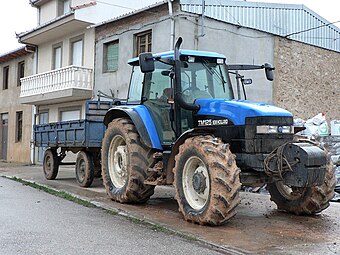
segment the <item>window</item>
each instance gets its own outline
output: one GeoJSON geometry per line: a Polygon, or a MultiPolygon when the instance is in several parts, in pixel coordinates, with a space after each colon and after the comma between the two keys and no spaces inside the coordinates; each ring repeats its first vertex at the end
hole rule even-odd
{"type": "Polygon", "coordinates": [[[61,110],[60,113],[60,121],[64,121],[79,120],[80,118],[80,110],[78,109],[69,109],[71,110],[64,109],[66,110],[61,110]]]}
{"type": "Polygon", "coordinates": [[[61,44],[60,44],[53,46],[53,58],[52,69],[58,69],[62,67],[62,48],[61,44]]]}
{"type": "Polygon", "coordinates": [[[152,50],[152,33],[151,31],[147,31],[136,35],[136,56],[139,56],[140,53],[147,52],[151,52],[152,50]]]}
{"type": "Polygon", "coordinates": [[[70,1],[68,0],[59,0],[58,5],[58,16],[61,16],[70,12],[71,8],[70,10],[70,1]]]}
{"type": "Polygon", "coordinates": [[[21,86],[21,81],[19,80],[25,76],[25,61],[22,61],[18,63],[18,71],[17,78],[18,76],[17,82],[17,86],[21,86]]]}
{"type": "Polygon", "coordinates": [[[3,90],[4,90],[8,89],[9,77],[9,66],[5,66],[3,69],[3,90]]]}
{"type": "Polygon", "coordinates": [[[22,136],[23,120],[23,112],[21,111],[17,112],[16,113],[16,133],[15,142],[21,142],[22,140],[22,136]]]}
{"type": "Polygon", "coordinates": [[[118,41],[119,40],[104,44],[104,69],[103,67],[104,72],[114,71],[118,70],[118,55],[119,45],[118,41]]]}
{"type": "Polygon", "coordinates": [[[129,103],[133,103],[137,102],[139,103],[141,101],[143,84],[143,78],[144,76],[139,67],[140,66],[134,66],[131,78],[130,85],[131,86],[129,91],[128,100],[129,103]]]}
{"type": "Polygon", "coordinates": [[[83,40],[81,39],[79,40],[73,41],[71,44],[71,65],[80,66],[84,65],[83,64],[83,40]]]}
{"type": "Polygon", "coordinates": [[[67,14],[66,13],[70,12],[70,1],[68,0],[64,0],[63,3],[63,14],[67,14]]]}

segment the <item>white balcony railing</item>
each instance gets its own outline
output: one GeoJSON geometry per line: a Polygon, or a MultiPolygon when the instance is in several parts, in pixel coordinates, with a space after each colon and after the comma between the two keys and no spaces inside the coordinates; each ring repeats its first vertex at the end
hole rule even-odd
{"type": "Polygon", "coordinates": [[[75,88],[87,90],[92,90],[92,69],[74,66],[69,66],[62,68],[26,77],[21,79],[21,90],[20,97],[24,97],[37,95],[51,92],[60,91],[71,88],[75,88]]]}

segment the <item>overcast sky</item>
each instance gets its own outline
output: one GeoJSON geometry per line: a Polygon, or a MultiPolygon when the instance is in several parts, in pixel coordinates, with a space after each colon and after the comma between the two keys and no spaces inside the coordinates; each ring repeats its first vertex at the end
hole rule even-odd
{"type": "MultiPolygon", "coordinates": [[[[15,34],[21,32],[29,30],[35,27],[37,23],[37,18],[36,9],[29,4],[29,0],[10,0],[8,1],[2,1],[0,11],[0,32],[1,36],[0,49],[0,54],[13,50],[21,46],[17,41],[15,34]]],[[[340,21],[340,0],[261,0],[247,0],[254,2],[267,2],[278,3],[301,4],[305,5],[329,21],[332,22],[340,21]]],[[[143,0],[130,0],[125,2],[128,3],[132,6],[134,1],[140,2],[143,0]]],[[[142,2],[159,2],[157,1],[147,0],[142,2]]],[[[103,0],[101,1],[116,2],[113,0],[103,0]]],[[[337,26],[340,27],[340,23],[336,23],[337,26]]],[[[130,9],[126,10],[130,12],[130,9]]]]}

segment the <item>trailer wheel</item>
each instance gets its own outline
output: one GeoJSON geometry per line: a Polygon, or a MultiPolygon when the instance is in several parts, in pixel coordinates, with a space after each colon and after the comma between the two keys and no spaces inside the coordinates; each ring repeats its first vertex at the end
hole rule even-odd
{"type": "Polygon", "coordinates": [[[139,135],[132,121],[126,118],[120,118],[112,121],[109,125],[105,133],[102,144],[102,161],[102,175],[103,181],[106,191],[110,198],[116,201],[124,203],[142,203],[147,201],[154,192],[154,186],[144,184],[144,180],[147,179],[149,174],[147,170],[151,165],[153,161],[153,151],[142,143],[139,135]]]}
{"type": "Polygon", "coordinates": [[[92,184],[94,177],[94,165],[93,158],[90,152],[80,151],[77,156],[75,168],[76,178],[79,185],[83,187],[88,187],[92,184]]]}
{"type": "Polygon", "coordinates": [[[283,210],[290,213],[298,215],[312,215],[321,212],[329,206],[329,201],[333,198],[334,194],[334,190],[336,182],[333,165],[329,159],[326,168],[326,174],[324,182],[321,186],[318,186],[302,188],[291,187],[286,185],[281,181],[274,182],[267,185],[269,192],[271,196],[271,200],[277,204],[279,210],[283,210]]]}
{"type": "Polygon", "coordinates": [[[231,218],[237,213],[235,209],[239,202],[239,190],[241,186],[239,178],[240,171],[236,164],[235,157],[230,151],[228,144],[223,144],[221,140],[210,136],[199,136],[188,138],[179,148],[179,153],[175,156],[174,179],[174,184],[176,192],[176,199],[179,206],[179,210],[183,215],[185,219],[202,225],[221,225],[231,218]]]}
{"type": "Polygon", "coordinates": [[[96,178],[100,178],[101,176],[101,166],[100,157],[101,157],[99,152],[95,152],[93,155],[94,167],[94,177],[96,178]]]}
{"type": "Polygon", "coordinates": [[[43,163],[43,169],[45,177],[48,180],[53,180],[57,177],[58,173],[59,165],[59,158],[57,154],[56,149],[47,149],[44,154],[43,163]]]}

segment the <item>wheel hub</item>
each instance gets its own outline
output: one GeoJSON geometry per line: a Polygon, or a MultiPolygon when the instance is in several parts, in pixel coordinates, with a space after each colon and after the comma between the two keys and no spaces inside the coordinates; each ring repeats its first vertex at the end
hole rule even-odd
{"type": "Polygon", "coordinates": [[[114,155],[114,164],[116,168],[117,174],[122,177],[124,177],[126,174],[126,154],[125,150],[126,146],[118,146],[116,151],[114,155]]]}
{"type": "Polygon", "coordinates": [[[192,184],[195,191],[199,194],[203,194],[207,186],[206,185],[206,178],[203,173],[203,171],[198,172],[197,170],[193,176],[192,180],[192,184]]]}

